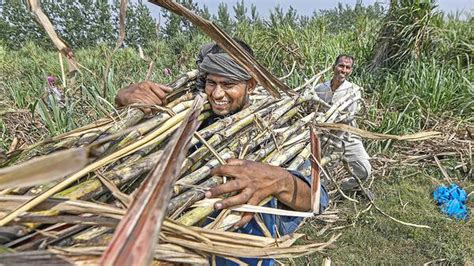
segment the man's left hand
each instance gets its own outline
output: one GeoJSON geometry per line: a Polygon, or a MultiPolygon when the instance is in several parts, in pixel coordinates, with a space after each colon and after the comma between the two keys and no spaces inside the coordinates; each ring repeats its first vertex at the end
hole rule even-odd
{"type": "MultiPolygon", "coordinates": [[[[293,176],[286,170],[280,167],[270,165],[257,162],[235,159],[229,159],[225,165],[214,168],[211,173],[213,175],[230,177],[233,178],[226,183],[212,188],[206,193],[206,198],[212,198],[226,193],[235,192],[240,192],[228,198],[222,200],[215,203],[214,208],[218,210],[227,208],[243,204],[257,205],[263,200],[269,196],[273,196],[277,198],[282,194],[287,194],[289,190],[293,191],[293,176]]],[[[234,227],[238,228],[249,222],[253,218],[253,213],[244,213],[240,221],[234,227]]]]}

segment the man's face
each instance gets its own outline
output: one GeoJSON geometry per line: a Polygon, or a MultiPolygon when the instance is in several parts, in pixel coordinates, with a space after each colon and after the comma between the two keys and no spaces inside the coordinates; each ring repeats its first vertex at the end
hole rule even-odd
{"type": "Polygon", "coordinates": [[[352,68],[353,62],[351,58],[345,57],[340,57],[336,65],[335,64],[333,68],[334,74],[334,79],[335,79],[341,82],[344,82],[347,77],[352,73],[352,68]]]}
{"type": "Polygon", "coordinates": [[[214,113],[220,116],[231,114],[240,110],[248,103],[248,94],[255,86],[252,80],[248,81],[237,81],[224,77],[212,74],[208,74],[206,78],[205,89],[205,93],[206,93],[212,109],[214,113]]]}

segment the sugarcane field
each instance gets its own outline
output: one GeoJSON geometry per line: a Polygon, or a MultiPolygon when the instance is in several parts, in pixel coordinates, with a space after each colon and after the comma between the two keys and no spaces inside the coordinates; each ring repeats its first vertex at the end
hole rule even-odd
{"type": "Polygon", "coordinates": [[[459,0],[325,1],[262,1],[126,0],[100,1],[0,0],[0,265],[361,265],[386,264],[409,265],[474,265],[474,226],[472,220],[474,185],[474,4],[459,0]]]}

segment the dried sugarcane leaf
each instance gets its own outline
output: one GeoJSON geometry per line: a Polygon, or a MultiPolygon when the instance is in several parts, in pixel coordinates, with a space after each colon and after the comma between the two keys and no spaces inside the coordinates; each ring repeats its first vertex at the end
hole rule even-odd
{"type": "Polygon", "coordinates": [[[5,254],[0,254],[0,260],[3,265],[74,265],[74,262],[69,259],[62,256],[59,256],[48,251],[42,250],[36,250],[38,251],[17,252],[5,254]]]}
{"type": "Polygon", "coordinates": [[[383,140],[390,139],[406,141],[420,141],[438,137],[442,136],[440,132],[432,131],[428,131],[405,135],[396,135],[376,133],[350,126],[346,124],[338,123],[318,123],[315,125],[319,128],[322,128],[332,130],[338,130],[347,132],[352,133],[364,138],[379,140],[383,140]]]}
{"type": "Polygon", "coordinates": [[[128,208],[130,206],[133,199],[132,197],[120,191],[120,189],[109,179],[105,176],[99,173],[97,173],[97,175],[101,182],[111,191],[112,195],[116,198],[124,205],[128,208]]]}
{"type": "Polygon", "coordinates": [[[116,42],[116,44],[113,52],[111,53],[113,54],[120,48],[124,41],[126,32],[125,33],[126,13],[128,4],[128,0],[121,0],[120,2],[119,21],[119,36],[116,42]]]}
{"type": "MultiPolygon", "coordinates": [[[[258,206],[246,204],[237,205],[227,209],[242,212],[261,213],[278,215],[298,217],[312,217],[315,215],[311,212],[306,212],[292,211],[267,207],[258,206]]],[[[212,207],[218,201],[223,199],[215,198],[207,199],[201,200],[195,203],[193,207],[212,207]]]]}
{"type": "Polygon", "coordinates": [[[311,176],[312,180],[311,189],[311,196],[312,212],[318,214],[320,211],[320,197],[321,193],[320,186],[320,170],[319,165],[321,161],[321,145],[315,129],[311,127],[310,133],[311,151],[312,156],[311,165],[311,176]]]}
{"type": "Polygon", "coordinates": [[[53,43],[60,52],[67,58],[69,70],[69,74],[72,75],[77,71],[78,71],[77,67],[77,63],[75,61],[73,52],[71,48],[67,46],[65,42],[61,40],[55,31],[52,24],[41,8],[40,0],[28,0],[29,8],[36,18],[38,22],[44,29],[53,43]]]}
{"type": "Polygon", "coordinates": [[[67,150],[55,152],[51,154],[33,159],[24,163],[6,168],[0,169],[0,189],[4,188],[25,187],[37,185],[50,182],[62,178],[83,168],[88,162],[88,148],[76,148],[67,150]]]}
{"type": "Polygon", "coordinates": [[[166,214],[166,208],[171,196],[172,185],[178,176],[183,161],[191,139],[199,124],[198,117],[201,111],[203,104],[203,98],[198,95],[193,106],[179,128],[165,148],[161,159],[154,169],[139,189],[137,198],[133,202],[126,215],[119,224],[109,245],[101,258],[101,265],[113,265],[117,263],[128,265],[147,265],[151,263],[154,248],[157,241],[157,236],[161,229],[161,225],[166,214]]]}
{"type": "Polygon", "coordinates": [[[282,97],[278,91],[278,88],[290,95],[293,94],[287,85],[274,76],[265,68],[261,64],[226,33],[215,24],[212,22],[204,19],[186,8],[182,5],[172,0],[150,0],[149,2],[158,5],[186,18],[202,30],[221,47],[238,63],[248,71],[264,88],[268,90],[270,94],[278,98],[282,97]]]}
{"type": "MultiPolygon", "coordinates": [[[[113,218],[120,218],[126,211],[109,205],[108,205],[78,200],[73,200],[58,198],[50,198],[35,206],[35,207],[32,211],[49,211],[57,213],[58,212],[64,212],[76,214],[90,213],[113,218]]],[[[0,195],[0,212],[10,211],[12,209],[16,208],[16,206],[25,202],[29,201],[34,197],[29,196],[17,195],[0,195]]]]}
{"type": "Polygon", "coordinates": [[[213,246],[206,245],[200,242],[184,239],[179,236],[173,237],[166,237],[167,242],[175,244],[195,250],[199,250],[221,256],[243,257],[254,258],[283,258],[303,256],[315,252],[324,250],[326,248],[336,241],[340,234],[338,235],[333,235],[326,243],[315,243],[291,247],[281,247],[275,246],[260,248],[254,248],[250,246],[250,243],[247,244],[231,245],[225,242],[214,243],[213,246]]]}

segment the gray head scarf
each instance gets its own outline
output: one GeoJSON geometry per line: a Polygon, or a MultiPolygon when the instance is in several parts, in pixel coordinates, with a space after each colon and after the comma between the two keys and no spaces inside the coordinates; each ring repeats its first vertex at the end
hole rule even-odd
{"type": "Polygon", "coordinates": [[[203,46],[198,56],[197,63],[201,74],[214,74],[226,77],[233,80],[240,81],[244,81],[248,80],[252,78],[247,71],[238,64],[226,53],[221,52],[217,53],[211,53],[212,49],[215,44],[211,43],[203,46]]]}

